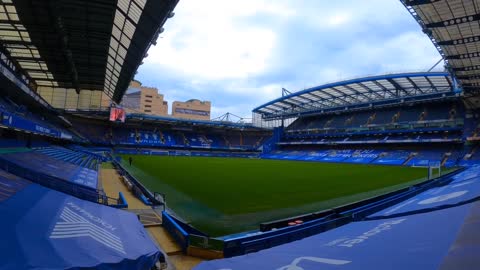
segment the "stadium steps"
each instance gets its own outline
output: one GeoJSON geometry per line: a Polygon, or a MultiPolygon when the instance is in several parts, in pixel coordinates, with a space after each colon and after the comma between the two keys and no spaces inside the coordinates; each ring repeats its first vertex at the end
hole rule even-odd
{"type": "Polygon", "coordinates": [[[413,159],[414,157],[415,159],[416,154],[412,153],[408,156],[408,158],[401,164],[403,165],[407,165],[409,161],[413,159]]]}
{"type": "Polygon", "coordinates": [[[80,166],[85,167],[87,167],[88,162],[89,164],[90,158],[89,157],[85,157],[80,165],[80,166]]]}
{"type": "Polygon", "coordinates": [[[94,159],[92,159],[90,163],[89,163],[87,168],[92,170],[96,170],[95,165],[96,163],[94,159]]]}
{"type": "Polygon", "coordinates": [[[87,156],[86,158],[82,159],[82,161],[79,165],[79,166],[83,167],[87,167],[85,165],[87,164],[88,160],[87,156]]]}
{"type": "Polygon", "coordinates": [[[190,141],[188,139],[185,135],[184,133],[180,133],[181,136],[183,140],[183,142],[185,146],[189,146],[190,145],[190,141]]]}
{"type": "Polygon", "coordinates": [[[225,136],[222,136],[222,137],[224,141],[226,146],[229,147],[231,146],[230,143],[225,136]]]}
{"type": "Polygon", "coordinates": [[[93,159],[91,159],[86,163],[85,167],[89,169],[92,169],[93,167],[93,159]]]}
{"type": "Polygon", "coordinates": [[[470,153],[470,157],[469,160],[473,155],[474,157],[475,153],[479,150],[480,146],[480,145],[476,145],[472,150],[470,153]]]}
{"type": "Polygon", "coordinates": [[[177,255],[183,254],[182,249],[170,235],[162,226],[153,226],[149,227],[146,227],[146,229],[152,237],[158,244],[162,249],[168,256],[177,255]]]}
{"type": "Polygon", "coordinates": [[[200,135],[202,140],[203,140],[202,144],[208,145],[209,148],[211,145],[210,141],[206,136],[205,134],[202,134],[200,135]]]}
{"type": "Polygon", "coordinates": [[[128,203],[128,209],[124,210],[135,213],[140,213],[140,220],[152,238],[163,251],[169,256],[176,256],[182,259],[179,261],[185,261],[194,262],[189,264],[191,267],[187,268],[183,267],[178,267],[181,265],[175,264],[176,269],[190,269],[203,260],[183,255],[182,249],[163,227],[161,225],[161,216],[149,206],[148,207],[130,192],[122,181],[118,172],[112,168],[100,168],[100,180],[107,195],[117,195],[121,191],[128,203]]]}
{"type": "Polygon", "coordinates": [[[264,139],[264,138],[262,135],[257,141],[255,144],[255,147],[259,147],[264,139]]]}
{"type": "Polygon", "coordinates": [[[160,140],[164,145],[166,141],[165,138],[164,134],[160,131],[158,131],[160,139],[160,140]]]}
{"type": "Polygon", "coordinates": [[[140,221],[144,226],[145,227],[160,226],[162,225],[162,219],[161,214],[154,210],[155,209],[149,208],[151,209],[129,209],[128,211],[133,213],[138,216],[138,217],[140,221]]]}
{"type": "Polygon", "coordinates": [[[446,156],[448,155],[444,156],[441,162],[441,166],[444,166],[447,161],[449,160],[450,156],[446,156]]]}
{"type": "Polygon", "coordinates": [[[97,164],[97,159],[93,158],[92,158],[89,163],[87,168],[91,169],[92,170],[97,170],[96,166],[97,164]]]}

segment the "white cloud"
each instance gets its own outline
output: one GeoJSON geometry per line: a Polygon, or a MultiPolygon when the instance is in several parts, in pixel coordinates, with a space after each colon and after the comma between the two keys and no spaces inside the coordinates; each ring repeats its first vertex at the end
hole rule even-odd
{"type": "Polygon", "coordinates": [[[352,17],[350,14],[346,13],[339,13],[332,15],[327,18],[327,24],[331,26],[338,26],[346,24],[350,22],[352,18],[352,17]]]}
{"type": "Polygon", "coordinates": [[[233,1],[211,0],[206,1],[182,0],[177,9],[173,24],[167,24],[167,31],[163,38],[159,41],[157,46],[152,48],[146,61],[146,65],[160,65],[173,71],[181,73],[194,79],[206,79],[210,80],[242,78],[265,71],[268,67],[272,51],[276,41],[276,34],[270,29],[254,25],[248,26],[237,26],[236,23],[240,20],[261,13],[273,14],[277,16],[291,16],[291,12],[280,5],[275,5],[268,1],[233,1]]]}

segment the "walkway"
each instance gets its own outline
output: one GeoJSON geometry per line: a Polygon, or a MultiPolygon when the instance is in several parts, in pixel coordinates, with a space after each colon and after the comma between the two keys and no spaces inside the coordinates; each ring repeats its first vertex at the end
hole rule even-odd
{"type": "MultiPolygon", "coordinates": [[[[166,254],[170,263],[169,270],[189,270],[204,260],[198,258],[187,256],[182,253],[181,249],[173,239],[162,226],[149,226],[145,228],[158,245],[166,254]]],[[[121,177],[115,169],[111,168],[100,168],[100,182],[101,180],[105,192],[108,197],[118,198],[118,193],[122,192],[128,203],[128,207],[127,211],[140,212],[134,210],[147,209],[151,210],[152,208],[144,204],[128,190],[121,180],[121,177]]]]}

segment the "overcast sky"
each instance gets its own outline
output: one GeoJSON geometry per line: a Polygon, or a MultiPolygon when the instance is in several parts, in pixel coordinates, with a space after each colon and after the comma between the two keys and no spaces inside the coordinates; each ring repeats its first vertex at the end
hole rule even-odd
{"type": "Polygon", "coordinates": [[[342,0],[336,1],[316,0],[180,0],[173,18],[167,21],[164,32],[158,40],[157,45],[151,48],[136,77],[145,85],[157,87],[170,103],[175,100],[184,101],[193,98],[212,101],[212,118],[230,112],[243,117],[250,117],[252,109],[280,96],[282,87],[294,91],[344,79],[376,74],[413,71],[426,71],[440,59],[440,55],[399,0],[342,0]]]}

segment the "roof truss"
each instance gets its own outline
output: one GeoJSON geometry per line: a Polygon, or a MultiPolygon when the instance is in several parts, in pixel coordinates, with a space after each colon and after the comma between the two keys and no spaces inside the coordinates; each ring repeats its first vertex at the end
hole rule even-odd
{"type": "Polygon", "coordinates": [[[284,116],[315,111],[320,111],[333,108],[342,108],[362,104],[369,104],[385,100],[388,100],[442,93],[453,93],[453,89],[450,74],[441,72],[431,72],[429,73],[419,73],[395,74],[363,78],[329,84],[305,90],[288,95],[270,102],[255,109],[254,112],[262,114],[266,118],[279,118],[284,116]]]}
{"type": "Polygon", "coordinates": [[[458,83],[463,87],[465,92],[472,90],[478,92],[480,89],[475,89],[476,85],[472,85],[468,80],[468,76],[473,76],[480,75],[480,9],[479,2],[474,0],[401,0],[411,14],[415,18],[432,41],[444,59],[448,68],[458,80],[458,83]]]}

